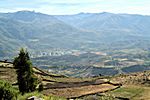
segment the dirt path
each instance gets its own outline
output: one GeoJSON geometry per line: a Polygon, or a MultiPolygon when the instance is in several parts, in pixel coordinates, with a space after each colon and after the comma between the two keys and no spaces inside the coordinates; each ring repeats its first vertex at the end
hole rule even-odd
{"type": "Polygon", "coordinates": [[[50,94],[59,96],[67,98],[74,98],[83,96],[97,93],[102,92],[104,92],[110,90],[116,89],[118,86],[116,86],[109,84],[101,84],[99,85],[92,85],[79,87],[69,88],[56,89],[52,89],[44,90],[43,93],[47,95],[48,95],[50,94]]]}

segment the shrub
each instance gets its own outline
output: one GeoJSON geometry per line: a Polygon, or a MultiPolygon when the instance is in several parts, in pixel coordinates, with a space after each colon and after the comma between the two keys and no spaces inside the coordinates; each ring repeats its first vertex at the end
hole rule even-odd
{"type": "Polygon", "coordinates": [[[17,99],[17,91],[13,88],[11,84],[5,81],[0,80],[0,100],[13,100],[17,99]]]}

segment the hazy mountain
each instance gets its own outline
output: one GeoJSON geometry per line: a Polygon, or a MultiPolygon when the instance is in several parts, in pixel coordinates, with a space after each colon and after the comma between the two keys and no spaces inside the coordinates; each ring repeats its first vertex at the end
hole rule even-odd
{"type": "Polygon", "coordinates": [[[127,41],[131,40],[135,41],[140,40],[140,41],[144,39],[148,40],[148,39],[150,36],[150,27],[149,29],[150,23],[150,16],[137,15],[133,14],[116,14],[104,12],[102,13],[81,13],[73,15],[64,15],[54,16],[56,17],[60,20],[64,21],[64,22],[77,28],[83,29],[85,30],[89,30],[98,34],[100,34],[100,39],[105,41],[106,43],[106,39],[109,42],[114,42],[114,40],[119,41],[127,41]]]}
{"type": "Polygon", "coordinates": [[[81,13],[73,15],[60,15],[54,16],[66,23],[80,29],[89,31],[94,32],[99,36],[99,40],[98,43],[100,43],[102,42],[101,48],[109,47],[109,48],[113,47],[114,48],[135,48],[137,47],[148,48],[148,45],[150,45],[149,41],[150,35],[150,27],[149,29],[150,23],[150,16],[139,15],[135,14],[116,14],[105,12],[101,13],[81,13]]]}
{"type": "Polygon", "coordinates": [[[32,50],[38,50],[54,48],[60,48],[81,49],[85,49],[87,50],[91,48],[102,49],[115,49],[135,47],[141,47],[143,48],[148,47],[149,43],[150,31],[149,27],[150,25],[150,16],[135,15],[123,14],[102,13],[83,13],[72,15],[67,15],[55,16],[39,13],[28,11],[21,11],[13,13],[0,13],[0,55],[3,56],[10,54],[14,51],[21,47],[26,47],[32,50]]]}
{"type": "Polygon", "coordinates": [[[139,34],[137,35],[145,34],[150,35],[149,33],[150,29],[149,28],[150,20],[150,16],[146,16],[130,14],[116,14],[104,12],[102,13],[81,13],[73,15],[69,15],[57,16],[55,16],[59,19],[67,23],[68,24],[72,25],[76,27],[81,28],[88,30],[99,31],[112,31],[110,32],[117,31],[130,32],[133,34],[139,34]]]}
{"type": "Polygon", "coordinates": [[[26,46],[27,48],[34,49],[45,49],[53,47],[66,48],[71,48],[78,45],[80,42],[92,39],[91,37],[92,33],[90,32],[85,32],[77,29],[65,23],[50,15],[46,15],[44,14],[27,11],[18,11],[20,12],[12,13],[1,13],[0,16],[0,39],[1,37],[0,44],[0,50],[3,51],[8,52],[6,51],[10,52],[10,51],[22,46],[26,46]],[[8,47],[10,50],[8,51],[8,47]]]}

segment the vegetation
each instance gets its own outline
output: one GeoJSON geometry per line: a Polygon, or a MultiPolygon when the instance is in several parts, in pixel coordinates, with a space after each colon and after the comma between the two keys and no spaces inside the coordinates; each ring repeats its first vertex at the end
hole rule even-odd
{"type": "Polygon", "coordinates": [[[13,100],[17,98],[17,95],[18,91],[17,90],[13,88],[11,84],[5,81],[0,80],[0,100],[13,100]]]}
{"type": "Polygon", "coordinates": [[[36,90],[37,83],[37,79],[33,74],[32,64],[29,57],[28,52],[26,51],[22,48],[20,51],[19,56],[15,58],[14,63],[13,61],[14,66],[16,69],[17,75],[17,79],[19,87],[20,92],[23,94],[28,92],[32,92],[32,91],[36,90]]]}
{"type": "Polygon", "coordinates": [[[150,100],[147,98],[150,98],[148,94],[149,94],[150,88],[148,87],[137,85],[138,86],[132,85],[128,85],[124,86],[120,88],[113,91],[108,92],[105,94],[109,95],[113,95],[114,97],[123,98],[128,98],[130,100],[130,99],[133,100],[150,100]]]}
{"type": "Polygon", "coordinates": [[[30,97],[35,96],[39,98],[41,98],[45,100],[67,100],[65,99],[60,97],[54,96],[46,96],[41,93],[37,92],[30,92],[32,93],[27,93],[23,95],[19,95],[18,98],[18,100],[25,100],[30,97]]]}

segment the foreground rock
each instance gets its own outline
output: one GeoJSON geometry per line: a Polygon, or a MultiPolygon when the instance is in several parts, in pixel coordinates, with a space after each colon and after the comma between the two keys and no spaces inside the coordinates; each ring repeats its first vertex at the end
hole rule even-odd
{"type": "Polygon", "coordinates": [[[29,100],[44,100],[41,98],[39,98],[35,96],[33,96],[26,99],[29,100]]]}

